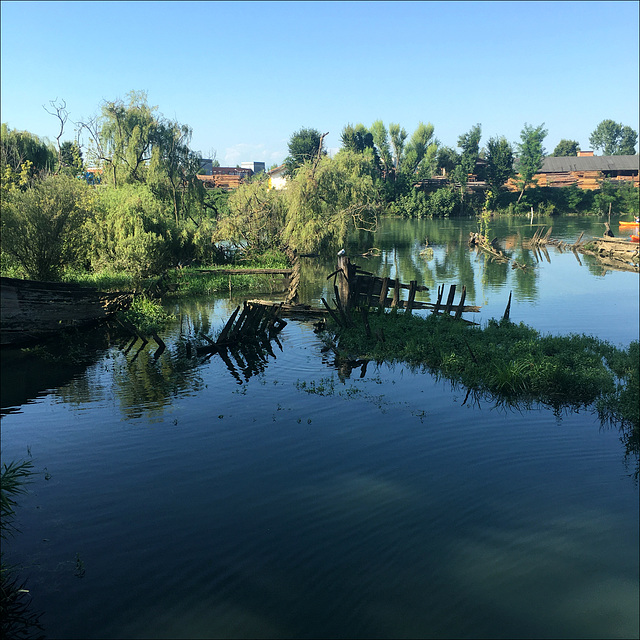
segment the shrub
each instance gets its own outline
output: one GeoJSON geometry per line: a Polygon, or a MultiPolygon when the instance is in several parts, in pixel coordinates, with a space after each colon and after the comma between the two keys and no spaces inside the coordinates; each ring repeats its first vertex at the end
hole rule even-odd
{"type": "Polygon", "coordinates": [[[83,232],[84,225],[91,215],[92,206],[92,194],[86,183],[67,176],[49,176],[24,191],[16,190],[2,194],[2,251],[12,258],[24,271],[28,278],[44,280],[58,280],[63,267],[83,261],[86,257],[86,238],[83,232]]]}

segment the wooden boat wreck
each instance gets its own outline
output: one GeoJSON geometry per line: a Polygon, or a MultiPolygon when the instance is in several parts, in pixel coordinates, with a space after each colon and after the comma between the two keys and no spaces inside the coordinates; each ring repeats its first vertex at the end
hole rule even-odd
{"type": "Polygon", "coordinates": [[[47,338],[65,329],[89,326],[104,320],[120,310],[128,308],[134,296],[129,293],[108,293],[89,288],[66,283],[43,282],[0,277],[0,342],[2,346],[23,344],[47,338]]]}

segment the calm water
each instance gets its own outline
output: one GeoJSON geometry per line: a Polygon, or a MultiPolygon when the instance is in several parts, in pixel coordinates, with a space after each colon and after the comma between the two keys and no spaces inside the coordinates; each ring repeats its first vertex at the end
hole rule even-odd
{"type": "MultiPolygon", "coordinates": [[[[519,412],[465,399],[465,391],[401,365],[338,371],[308,322],[289,322],[267,360],[251,366],[239,354],[230,360],[186,358],[185,338],[221,327],[240,299],[227,297],[173,306],[177,321],[163,336],[169,348],[156,359],[153,343],[140,352],[103,340],[89,361],[77,365],[31,362],[22,354],[2,354],[2,461],[32,457],[38,474],[20,501],[18,524],[23,532],[3,545],[6,561],[20,563],[49,638],[371,637],[514,638],[637,637],[639,584],[637,459],[627,458],[617,430],[603,427],[590,411],[558,414],[545,408],[519,412]]],[[[625,346],[638,338],[638,274],[603,271],[594,261],[552,249],[540,263],[521,249],[520,240],[533,234],[527,221],[511,221],[491,228],[527,271],[490,263],[465,245],[473,221],[405,222],[388,220],[374,237],[360,237],[346,248],[351,256],[377,246],[380,258],[353,258],[364,270],[427,284],[433,301],[438,284],[467,285],[467,303],[482,305],[481,313],[466,315],[480,323],[502,314],[512,290],[511,317],[549,333],[589,333],[625,346]]],[[[306,259],[302,281],[302,300],[316,302],[328,293],[327,276],[334,262],[306,259]]],[[[574,241],[582,230],[601,236],[603,222],[576,218],[554,223],[553,237],[574,241]]]]}

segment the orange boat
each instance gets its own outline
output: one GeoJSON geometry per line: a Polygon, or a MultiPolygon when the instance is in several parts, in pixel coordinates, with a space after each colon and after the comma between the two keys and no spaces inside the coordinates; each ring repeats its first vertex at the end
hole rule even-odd
{"type": "Polygon", "coordinates": [[[638,235],[631,235],[630,237],[630,241],[635,243],[639,243],[640,241],[640,236],[638,235]]]}
{"type": "Polygon", "coordinates": [[[639,222],[637,218],[635,221],[619,221],[619,226],[624,228],[627,227],[639,227],[639,222]]]}

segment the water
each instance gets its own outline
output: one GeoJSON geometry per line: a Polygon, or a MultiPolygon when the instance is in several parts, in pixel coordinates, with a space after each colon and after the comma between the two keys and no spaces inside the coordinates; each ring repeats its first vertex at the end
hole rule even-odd
{"type": "MultiPolygon", "coordinates": [[[[169,348],[156,361],[152,344],[137,354],[104,340],[89,361],[77,366],[28,367],[23,356],[3,358],[2,460],[33,458],[38,474],[20,501],[17,523],[22,532],[2,546],[7,561],[20,563],[49,638],[411,637],[566,638],[638,636],[638,484],[632,478],[636,461],[626,456],[617,430],[604,428],[590,411],[559,414],[544,408],[518,412],[465,398],[465,391],[403,366],[369,365],[364,375],[337,370],[309,323],[289,321],[272,356],[249,377],[234,360],[235,377],[218,355],[202,361],[184,358],[182,338],[198,327],[220,328],[237,303],[237,298],[178,304],[181,317],[163,336],[169,348]]],[[[468,284],[468,304],[484,304],[476,322],[502,315],[509,291],[513,291],[512,318],[551,333],[587,332],[626,346],[638,333],[638,275],[631,273],[602,273],[594,263],[550,250],[550,258],[524,274],[511,269],[499,271],[464,246],[470,222],[386,222],[370,245],[382,249],[382,258],[356,261],[371,271],[432,284],[468,284]],[[434,254],[428,261],[418,255],[428,235],[434,254]]],[[[328,295],[326,276],[334,267],[330,262],[307,266],[302,278],[304,300],[328,295]]],[[[592,223],[587,218],[566,221],[566,237],[592,223]]]]}

